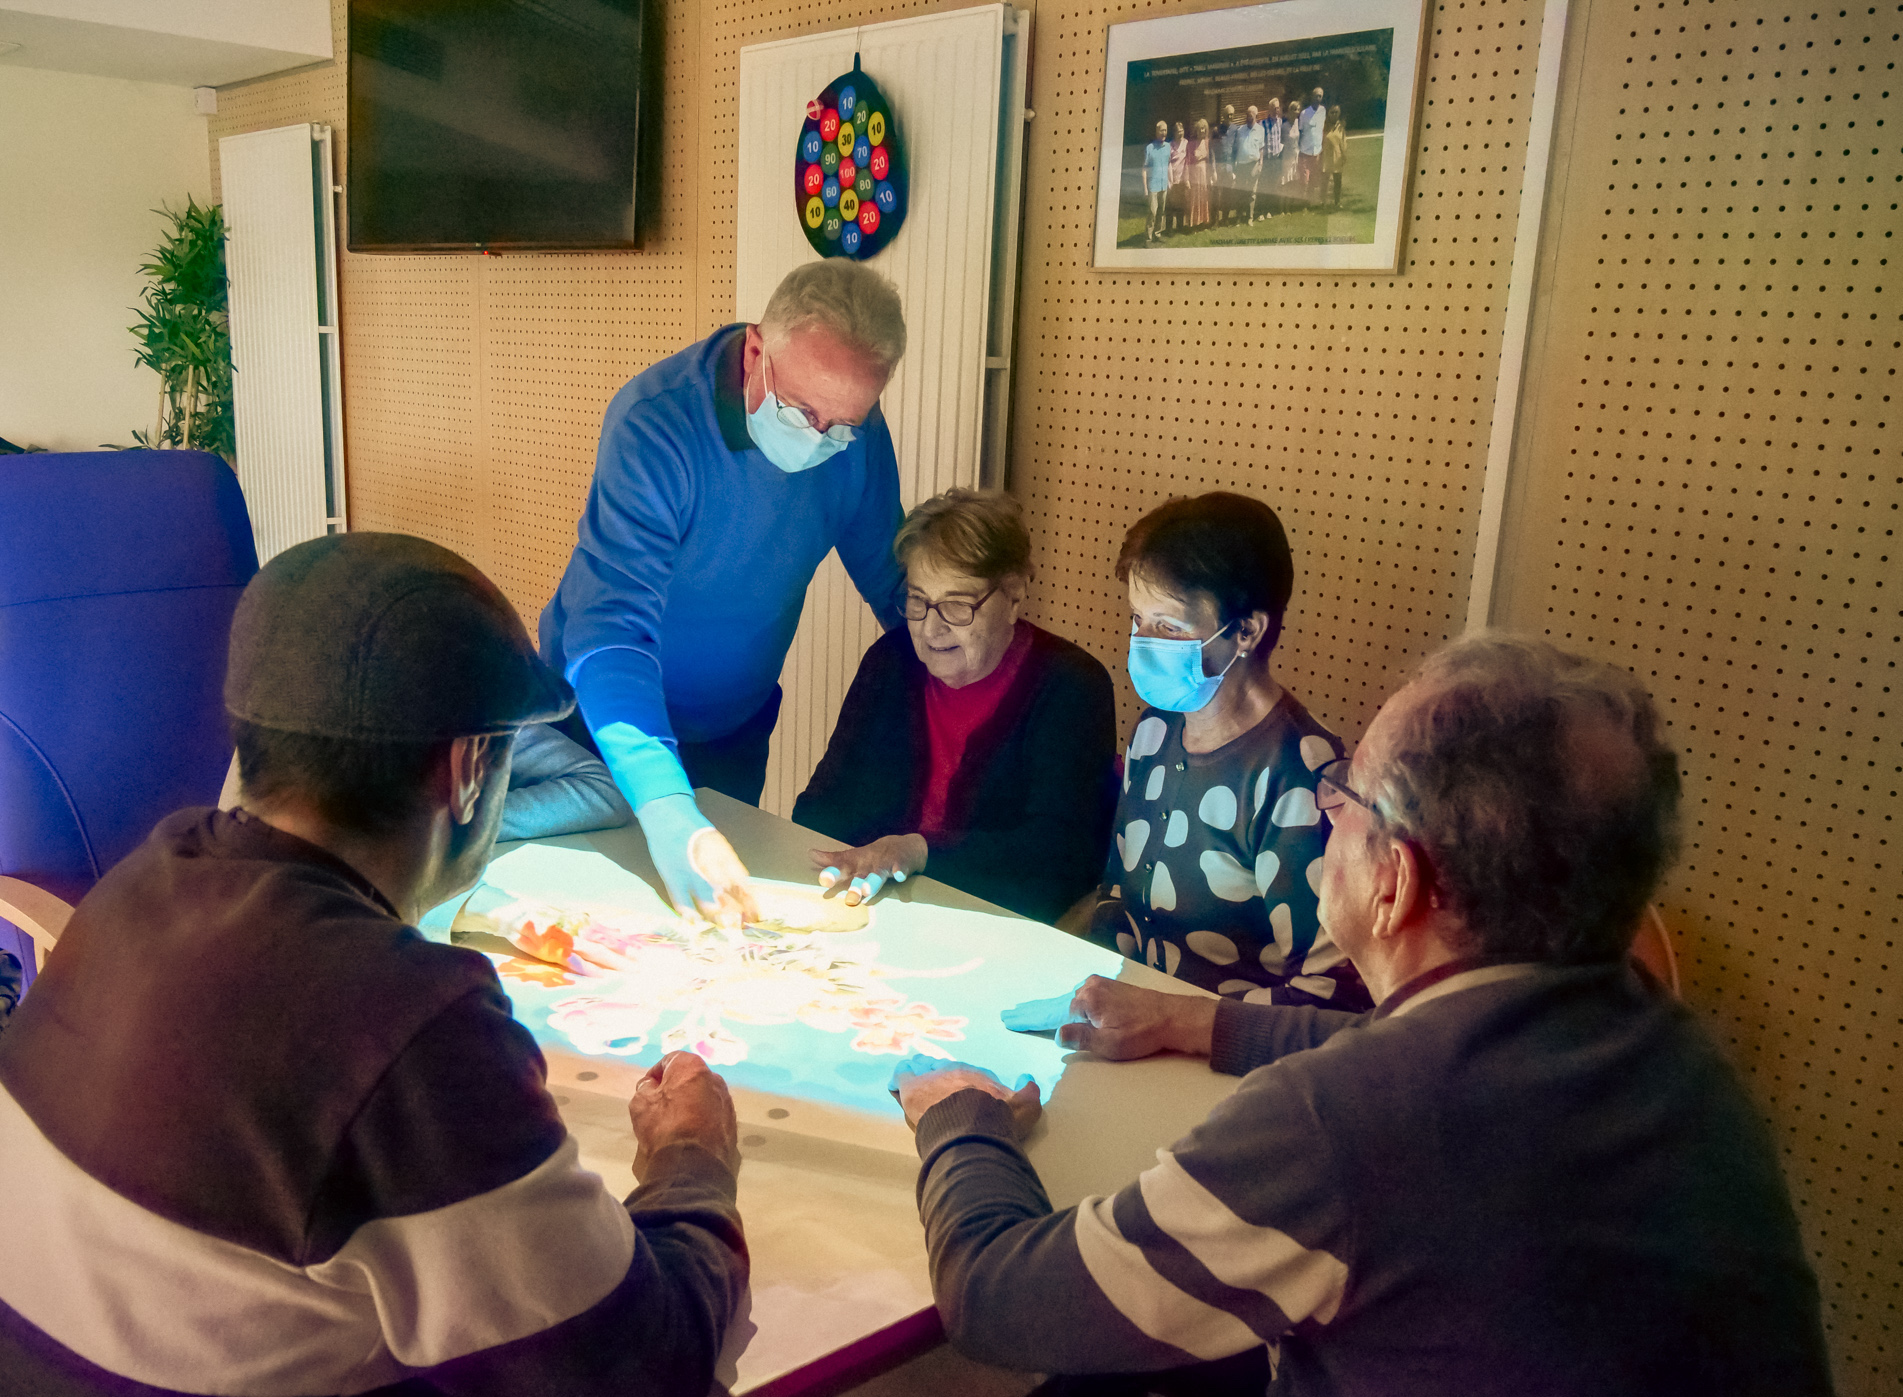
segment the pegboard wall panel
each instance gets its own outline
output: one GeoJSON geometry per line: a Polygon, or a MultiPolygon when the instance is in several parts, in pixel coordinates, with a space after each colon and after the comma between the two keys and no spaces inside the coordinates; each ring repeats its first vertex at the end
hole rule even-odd
{"type": "Polygon", "coordinates": [[[1897,1212],[1903,1153],[1895,1106],[1903,1055],[1897,922],[1903,893],[1894,851],[1903,737],[1895,690],[1899,657],[1897,375],[1903,356],[1896,248],[1903,169],[1897,129],[1900,7],[1595,0],[1562,120],[1570,147],[1548,219],[1497,619],[1632,668],[1661,702],[1684,765],[1686,848],[1660,899],[1679,940],[1687,997],[1726,1041],[1772,1123],[1820,1276],[1842,1394],[1895,1393],[1903,1371],[1896,1338],[1903,1269],[1897,1212]]]}
{"type": "Polygon", "coordinates": [[[1011,478],[1034,522],[1040,571],[1033,595],[1036,618],[1092,649],[1117,676],[1126,727],[1137,709],[1121,663],[1129,626],[1126,596],[1111,571],[1125,529],[1146,510],[1172,496],[1223,487],[1266,499],[1283,518],[1296,557],[1297,589],[1278,654],[1278,673],[1324,722],[1353,737],[1412,664],[1462,627],[1480,501],[1543,8],[1536,0],[1436,0],[1430,4],[1422,114],[1416,136],[1401,275],[1390,277],[1092,271],[1090,264],[1107,25],[1213,7],[1131,0],[1108,4],[1041,5],[1037,10],[1011,478]]]}
{"type": "MultiPolygon", "coordinates": [[[[700,12],[695,0],[665,0],[663,84],[669,115],[669,158],[663,162],[660,222],[642,253],[439,257],[342,255],[339,269],[351,527],[419,533],[465,554],[496,579],[532,627],[567,562],[592,469],[601,414],[613,393],[627,378],[730,318],[730,311],[703,325],[697,318],[698,239],[707,223],[696,160],[674,157],[673,145],[697,149],[701,128],[676,114],[701,110],[700,12]]],[[[336,128],[340,183],[348,156],[346,66],[342,61],[223,90],[211,128],[215,176],[218,137],[297,122],[324,121],[336,128]]],[[[347,54],[347,2],[332,0],[336,53],[347,54]]]]}

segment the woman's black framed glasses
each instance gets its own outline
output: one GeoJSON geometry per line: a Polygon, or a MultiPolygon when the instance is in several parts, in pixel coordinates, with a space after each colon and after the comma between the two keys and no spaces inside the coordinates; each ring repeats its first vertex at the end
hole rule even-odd
{"type": "Polygon", "coordinates": [[[905,600],[903,614],[906,620],[913,622],[923,621],[929,612],[935,611],[949,626],[963,628],[972,624],[979,609],[999,589],[995,586],[974,601],[967,601],[961,598],[948,598],[936,603],[928,602],[921,596],[908,592],[905,600]]]}

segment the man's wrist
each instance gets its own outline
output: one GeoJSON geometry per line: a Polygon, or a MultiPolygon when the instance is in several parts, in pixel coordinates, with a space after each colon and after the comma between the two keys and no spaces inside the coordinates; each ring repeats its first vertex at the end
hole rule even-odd
{"type": "Polygon", "coordinates": [[[1172,1050],[1191,1055],[1208,1057],[1212,1049],[1216,1013],[1220,1000],[1198,996],[1171,996],[1181,1002],[1172,1004],[1168,1030],[1166,1034],[1167,1044],[1172,1050]]]}

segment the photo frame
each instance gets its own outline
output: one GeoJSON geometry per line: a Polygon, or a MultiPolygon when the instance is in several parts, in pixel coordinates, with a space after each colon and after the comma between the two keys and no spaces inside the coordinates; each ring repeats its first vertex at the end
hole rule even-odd
{"type": "Polygon", "coordinates": [[[1298,271],[1393,274],[1398,266],[1423,65],[1426,0],[1274,0],[1270,3],[1113,25],[1108,28],[1093,263],[1098,269],[1298,271]]]}

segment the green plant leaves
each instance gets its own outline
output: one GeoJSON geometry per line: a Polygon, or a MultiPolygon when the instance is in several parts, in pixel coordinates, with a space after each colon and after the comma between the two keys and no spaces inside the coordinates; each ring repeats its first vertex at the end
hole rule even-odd
{"type": "Polygon", "coordinates": [[[158,211],[171,222],[167,235],[140,269],[149,280],[131,332],[138,344],[137,362],[154,370],[161,379],[160,412],[153,432],[134,431],[134,439],[144,447],[175,447],[213,451],[229,459],[236,453],[225,257],[225,227],[220,205],[199,206],[190,196],[182,212],[165,207],[158,211]]]}

